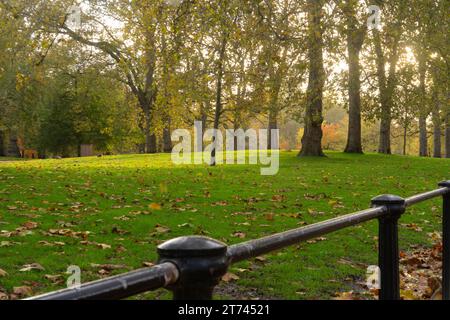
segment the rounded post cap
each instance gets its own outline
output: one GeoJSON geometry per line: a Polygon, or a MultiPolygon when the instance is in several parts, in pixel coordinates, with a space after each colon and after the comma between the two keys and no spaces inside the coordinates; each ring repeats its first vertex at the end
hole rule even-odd
{"type": "Polygon", "coordinates": [[[168,258],[196,257],[211,256],[225,255],[227,251],[227,245],[219,241],[215,240],[211,238],[198,236],[189,236],[187,237],[181,237],[170,240],[162,244],[157,247],[158,253],[160,256],[168,258]]]}
{"type": "Polygon", "coordinates": [[[443,181],[439,183],[440,188],[441,187],[445,187],[450,188],[450,180],[446,180],[448,181],[443,181]]]}
{"type": "Polygon", "coordinates": [[[371,201],[373,205],[401,205],[405,204],[405,199],[401,197],[394,195],[386,194],[388,195],[381,195],[374,198],[371,201]]]}

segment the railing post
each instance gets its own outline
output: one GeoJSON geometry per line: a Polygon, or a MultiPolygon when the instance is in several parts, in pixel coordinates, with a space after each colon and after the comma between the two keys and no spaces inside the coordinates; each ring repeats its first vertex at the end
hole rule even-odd
{"type": "Polygon", "coordinates": [[[443,244],[442,261],[442,292],[443,300],[450,300],[450,180],[448,181],[444,181],[439,184],[440,187],[445,187],[449,188],[449,192],[443,195],[443,213],[442,220],[443,218],[442,240],[443,244]]]}
{"type": "Polygon", "coordinates": [[[171,240],[158,246],[159,263],[172,262],[177,266],[180,274],[177,283],[168,287],[173,293],[173,300],[212,300],[214,288],[219,284],[222,277],[227,271],[229,264],[229,259],[227,256],[227,247],[224,243],[205,237],[192,236],[190,237],[182,237],[171,240]]]}
{"type": "Polygon", "coordinates": [[[398,220],[405,211],[405,201],[403,198],[393,195],[383,195],[372,199],[372,206],[376,207],[385,206],[387,209],[387,213],[379,218],[379,267],[381,271],[381,277],[380,281],[381,286],[379,296],[379,300],[400,300],[399,256],[398,231],[398,220]]]}

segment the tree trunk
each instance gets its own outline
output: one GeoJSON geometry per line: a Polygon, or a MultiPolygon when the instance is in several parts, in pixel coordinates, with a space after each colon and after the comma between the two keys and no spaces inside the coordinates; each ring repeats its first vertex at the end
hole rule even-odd
{"type": "Polygon", "coordinates": [[[392,114],[393,96],[396,85],[396,68],[399,56],[398,53],[398,46],[400,38],[400,31],[397,30],[394,36],[392,52],[389,61],[389,75],[386,80],[385,67],[385,59],[382,47],[380,35],[378,30],[374,29],[374,40],[376,55],[377,71],[377,75],[379,86],[381,110],[380,120],[380,136],[378,152],[384,154],[391,154],[391,128],[392,114]]]}
{"type": "Polygon", "coordinates": [[[352,1],[348,1],[346,6],[347,20],[347,44],[349,63],[349,82],[348,86],[349,102],[349,119],[347,143],[344,153],[363,153],[361,133],[361,99],[360,86],[361,88],[360,76],[361,72],[360,67],[360,53],[368,29],[365,23],[363,27],[358,28],[352,1]]]}
{"type": "MultiPolygon", "coordinates": [[[[207,106],[206,103],[201,103],[200,114],[201,118],[200,120],[202,123],[202,128],[206,128],[207,126],[208,115],[207,110],[211,109],[210,108],[210,106],[207,106]]],[[[209,102],[208,103],[209,105],[209,102]]]]}
{"type": "Polygon", "coordinates": [[[391,121],[390,110],[389,106],[387,105],[386,86],[385,59],[381,43],[380,33],[374,28],[374,41],[376,54],[377,74],[378,81],[379,87],[379,98],[381,107],[380,124],[380,131],[379,144],[378,153],[391,154],[390,145],[390,125],[391,121]]]}
{"type": "Polygon", "coordinates": [[[403,137],[403,155],[406,156],[407,142],[407,131],[408,127],[407,124],[405,124],[403,130],[404,128],[403,137]]]}
{"type": "Polygon", "coordinates": [[[348,135],[347,144],[345,150],[346,153],[362,153],[361,128],[361,108],[360,85],[360,73],[359,56],[359,52],[354,51],[354,52],[349,51],[349,118],[348,135]]]}
{"type": "Polygon", "coordinates": [[[450,158],[450,111],[448,111],[446,116],[445,127],[445,144],[446,158],[450,158]]]}
{"type": "Polygon", "coordinates": [[[268,150],[272,150],[273,146],[272,145],[272,130],[274,130],[278,129],[278,116],[276,111],[272,109],[269,112],[268,135],[267,133],[268,143],[267,141],[268,150]]]}
{"type": "Polygon", "coordinates": [[[441,131],[441,126],[440,109],[438,93],[436,91],[434,95],[433,104],[434,104],[432,112],[433,128],[433,157],[437,158],[441,158],[442,156],[441,131]]]}
{"type": "Polygon", "coordinates": [[[7,149],[6,155],[12,157],[19,157],[23,158],[23,153],[19,147],[18,143],[18,139],[14,134],[10,134],[8,146],[8,151],[7,149]]]}
{"type": "Polygon", "coordinates": [[[419,155],[422,157],[427,157],[428,155],[428,147],[427,130],[426,117],[422,114],[420,114],[419,117],[419,155]]]}
{"type": "MultiPolygon", "coordinates": [[[[219,58],[217,66],[217,74],[216,97],[216,101],[214,121],[214,129],[218,131],[220,123],[220,119],[222,112],[222,94],[224,67],[224,62],[226,50],[227,42],[227,37],[229,36],[224,33],[219,54],[219,58]]],[[[217,164],[215,159],[217,146],[215,145],[211,152],[211,166],[215,166],[217,164]]],[[[214,136],[214,144],[217,142],[214,136]]]]}
{"type": "Polygon", "coordinates": [[[379,147],[378,152],[384,154],[391,154],[391,141],[390,137],[391,133],[391,120],[390,107],[389,109],[385,108],[382,108],[383,115],[380,124],[380,136],[379,147]]]}
{"type": "Polygon", "coordinates": [[[5,156],[5,144],[3,131],[0,130],[0,156],[5,156]]]}
{"type": "Polygon", "coordinates": [[[323,117],[322,113],[323,105],[323,90],[325,77],[325,73],[323,63],[323,32],[321,24],[322,12],[322,1],[312,0],[308,0],[308,26],[309,24],[308,36],[309,78],[305,116],[304,119],[305,130],[302,139],[302,149],[298,156],[324,156],[322,149],[322,138],[323,134],[322,129],[323,117]]]}
{"type": "Polygon", "coordinates": [[[274,84],[271,92],[271,99],[269,108],[268,123],[268,135],[267,133],[268,143],[267,141],[268,150],[272,150],[274,146],[272,146],[272,130],[278,130],[279,102],[279,96],[281,88],[281,83],[282,81],[280,71],[282,70],[278,70],[275,74],[273,80],[274,84]]]}
{"type": "Polygon", "coordinates": [[[157,143],[156,136],[155,134],[151,132],[151,123],[152,121],[150,107],[148,106],[143,106],[144,112],[144,117],[145,125],[144,123],[145,137],[145,153],[154,154],[152,153],[157,153],[157,143]]]}
{"type": "Polygon", "coordinates": [[[157,89],[154,82],[154,75],[156,63],[156,48],[154,47],[155,37],[154,30],[148,30],[146,33],[146,41],[148,46],[145,51],[146,72],[144,88],[139,92],[141,96],[140,100],[141,102],[141,107],[144,111],[145,123],[146,149],[146,153],[157,153],[157,140],[155,132],[152,132],[152,126],[154,107],[154,103],[157,93],[157,89]]]}
{"type": "Polygon", "coordinates": [[[165,127],[163,130],[163,152],[166,153],[171,153],[172,151],[171,129],[171,126],[170,128],[171,123],[170,119],[168,119],[165,127]]]}
{"type": "Polygon", "coordinates": [[[428,114],[427,107],[425,103],[426,89],[425,81],[426,75],[426,58],[423,51],[419,55],[419,64],[420,90],[420,94],[421,104],[419,112],[419,155],[422,157],[428,157],[427,125],[426,121],[428,114]]]}
{"type": "Polygon", "coordinates": [[[433,157],[437,158],[441,158],[442,156],[441,149],[442,151],[441,137],[441,133],[440,122],[439,125],[434,124],[434,148],[433,157]]]}

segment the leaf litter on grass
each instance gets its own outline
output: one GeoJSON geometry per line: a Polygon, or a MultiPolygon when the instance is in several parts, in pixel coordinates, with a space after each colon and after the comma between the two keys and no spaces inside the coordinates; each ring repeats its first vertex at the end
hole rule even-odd
{"type": "MultiPolygon", "coordinates": [[[[434,243],[431,247],[427,247],[415,245],[411,246],[411,250],[404,252],[400,251],[400,294],[402,300],[442,300],[442,253],[443,249],[441,235],[438,231],[427,234],[434,243]]],[[[357,283],[361,287],[353,291],[336,293],[334,299],[339,300],[357,300],[378,299],[378,290],[369,290],[364,282],[357,283]]]]}

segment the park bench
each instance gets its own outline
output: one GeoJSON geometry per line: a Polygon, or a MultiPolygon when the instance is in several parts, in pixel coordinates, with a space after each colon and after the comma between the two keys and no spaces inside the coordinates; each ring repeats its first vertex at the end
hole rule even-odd
{"type": "Polygon", "coordinates": [[[230,246],[210,238],[194,236],[173,239],[158,246],[159,265],[134,271],[109,278],[85,284],[78,288],[61,290],[28,299],[31,300],[99,300],[122,299],[164,287],[172,292],[175,300],[207,300],[212,299],[213,292],[230,265],[245,260],[253,258],[339,230],[375,219],[379,221],[378,253],[379,257],[380,281],[379,300],[400,300],[398,221],[408,207],[437,197],[443,197],[443,214],[442,292],[444,300],[450,300],[450,180],[438,184],[440,188],[404,199],[393,195],[383,195],[373,199],[371,208],[300,228],[230,246]]]}

